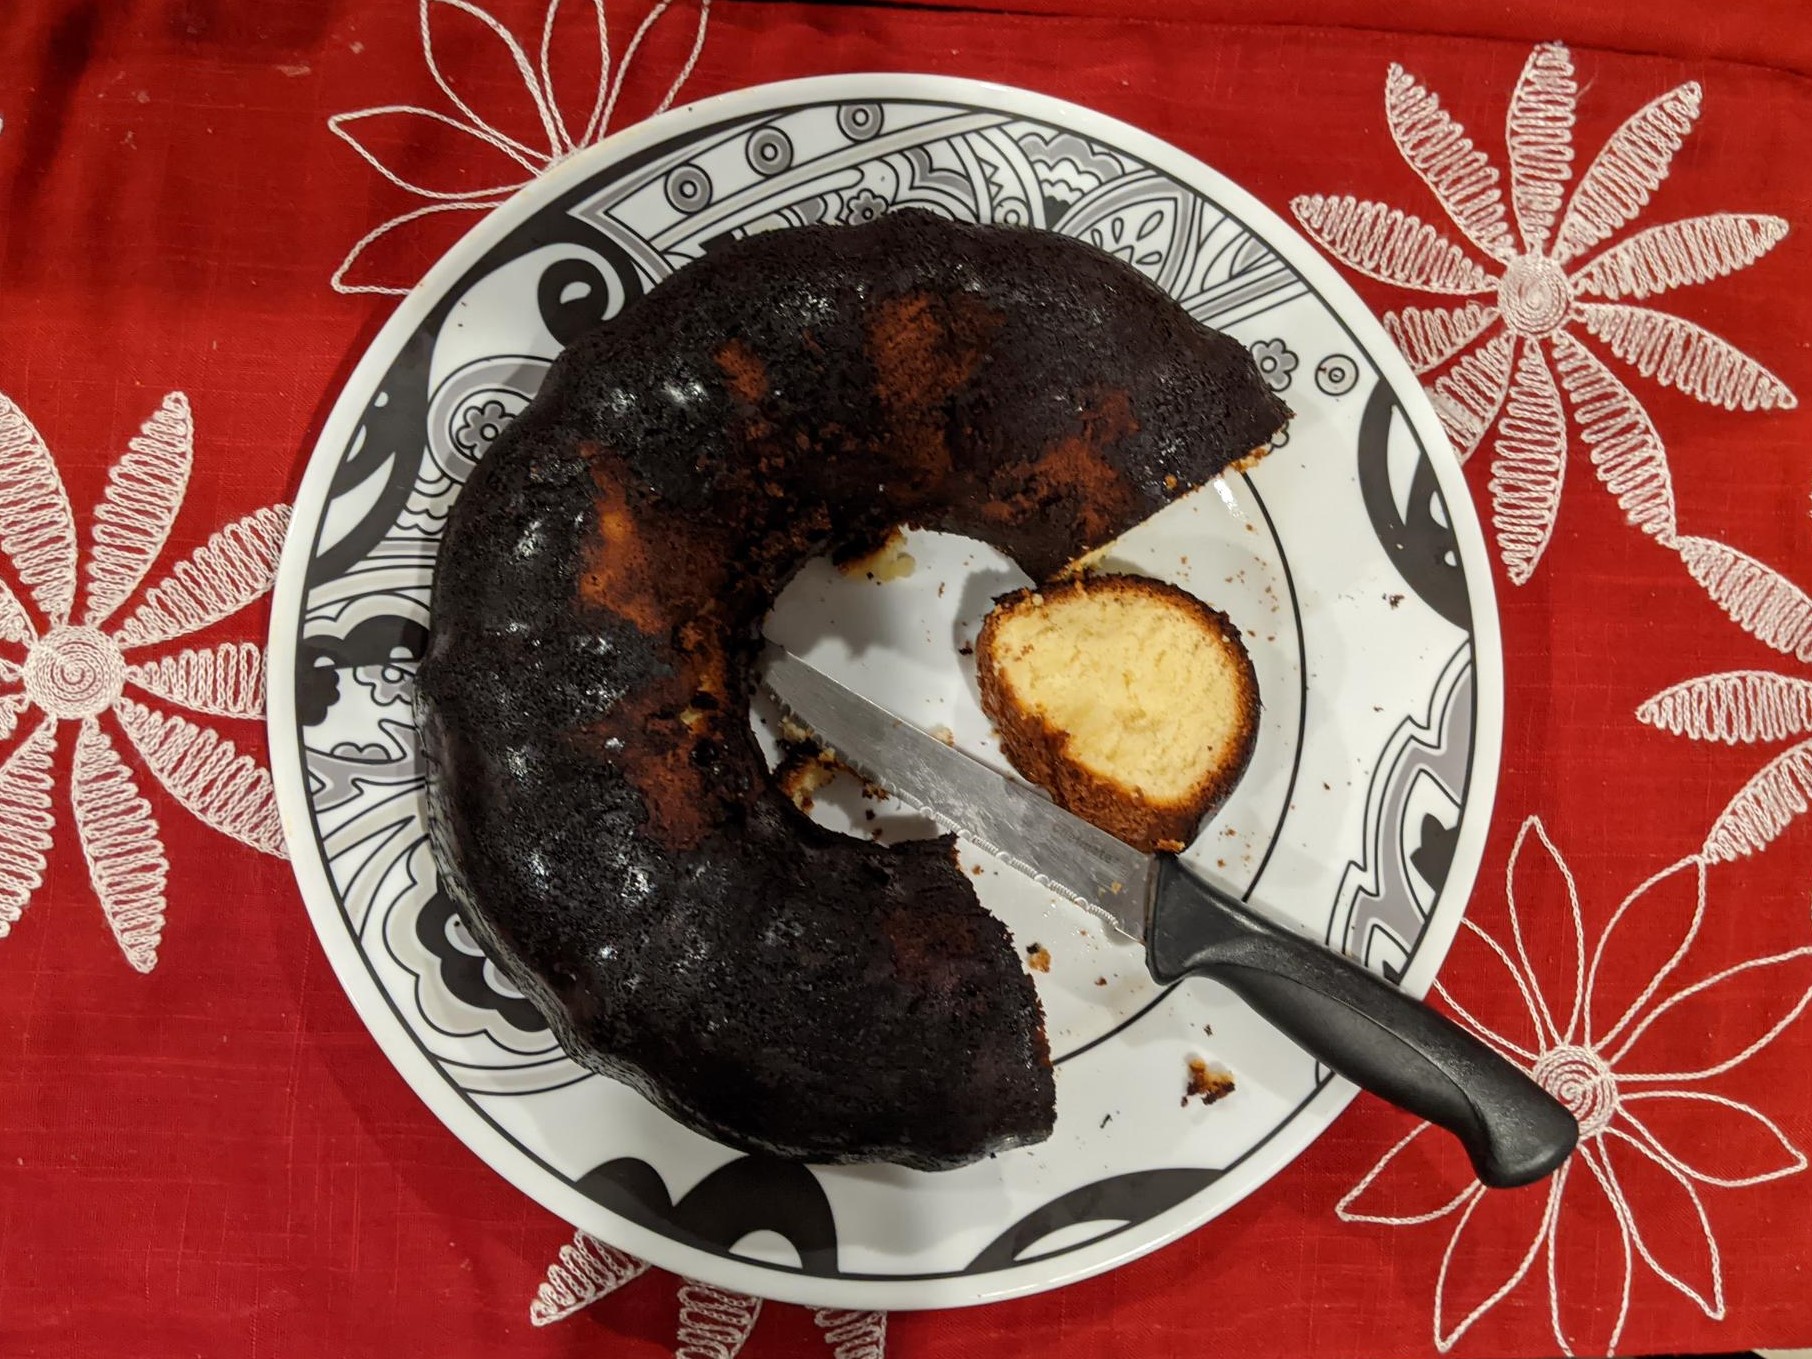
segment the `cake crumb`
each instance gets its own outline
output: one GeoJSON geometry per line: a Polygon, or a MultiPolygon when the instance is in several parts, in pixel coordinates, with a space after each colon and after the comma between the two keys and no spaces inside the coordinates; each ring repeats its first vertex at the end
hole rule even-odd
{"type": "Polygon", "coordinates": [[[937,596],[941,598],[945,595],[946,587],[946,583],[941,581],[939,582],[937,589],[937,596]]]}
{"type": "Polygon", "coordinates": [[[1213,1030],[1211,1024],[1204,1023],[1203,1027],[1203,1031],[1206,1036],[1213,1037],[1213,1030]]]}
{"type": "Polygon", "coordinates": [[[1185,1091],[1180,1104],[1186,1107],[1191,1098],[1199,1098],[1204,1106],[1213,1104],[1233,1093],[1236,1087],[1231,1073],[1223,1069],[1211,1069],[1206,1061],[1193,1058],[1188,1061],[1189,1076],[1185,1091]]]}
{"type": "Polygon", "coordinates": [[[973,867],[971,871],[973,875],[979,877],[984,875],[984,868],[982,865],[978,864],[973,867]]]}
{"type": "Polygon", "coordinates": [[[1104,1116],[1098,1127],[1104,1129],[1114,1116],[1110,1113],[1104,1116]]]}
{"type": "Polygon", "coordinates": [[[973,656],[974,652],[974,646],[971,642],[966,642],[958,648],[958,654],[964,656],[973,656]]]}
{"type": "Polygon", "coordinates": [[[1048,973],[1051,962],[1051,955],[1041,944],[1035,943],[1027,946],[1028,965],[1032,970],[1042,973],[1048,973]]]}
{"type": "Polygon", "coordinates": [[[1174,473],[1167,473],[1163,478],[1163,484],[1166,490],[1174,492],[1179,486],[1179,480],[1174,473]]]}
{"type": "Polygon", "coordinates": [[[800,752],[784,761],[776,773],[776,781],[781,789],[802,812],[809,814],[814,806],[813,794],[834,780],[836,771],[834,763],[824,752],[800,752]]]}
{"type": "Polygon", "coordinates": [[[955,743],[954,732],[948,725],[938,724],[929,729],[930,735],[947,746],[954,747],[955,743]]]}
{"type": "Polygon", "coordinates": [[[1397,609],[1401,604],[1405,597],[1402,593],[1393,593],[1385,596],[1386,601],[1393,610],[1397,609]]]}
{"type": "Polygon", "coordinates": [[[1179,853],[1186,847],[1182,841],[1174,839],[1160,839],[1157,843],[1157,850],[1173,853],[1179,853]]]}
{"type": "Polygon", "coordinates": [[[878,584],[911,576],[917,565],[916,559],[904,549],[904,534],[896,528],[891,530],[884,542],[872,554],[844,563],[841,568],[845,575],[852,575],[860,569],[866,578],[878,584]]]}
{"type": "Polygon", "coordinates": [[[1098,987],[1106,987],[1108,984],[1108,979],[1104,976],[1100,976],[1095,979],[1095,985],[1098,987]]]}

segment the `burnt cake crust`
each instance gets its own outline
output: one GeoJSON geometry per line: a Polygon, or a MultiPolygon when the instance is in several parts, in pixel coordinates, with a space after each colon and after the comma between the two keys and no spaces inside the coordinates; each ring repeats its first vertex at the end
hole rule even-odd
{"type": "Polygon", "coordinates": [[[730,1145],[794,1158],[949,1167],[1050,1133],[1054,1083],[1036,994],[1004,927],[982,908],[947,839],[881,846],[818,828],[778,790],[748,727],[761,620],[786,581],[810,555],[860,556],[902,522],[981,537],[1042,578],[1265,442],[1287,418],[1237,342],[1201,327],[1137,272],[1084,245],[1046,233],[959,225],[903,212],[862,227],[788,229],[729,243],[675,274],[559,357],[540,394],[488,452],[454,506],[441,547],[417,707],[427,765],[431,840],[445,885],[474,936],[541,1011],[577,1061],[632,1085],[684,1123],[730,1145]]]}

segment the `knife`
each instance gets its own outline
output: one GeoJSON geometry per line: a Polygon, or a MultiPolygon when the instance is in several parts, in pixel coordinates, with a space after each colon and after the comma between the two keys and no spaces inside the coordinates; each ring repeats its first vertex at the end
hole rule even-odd
{"type": "Polygon", "coordinates": [[[1574,1149],[1579,1132],[1573,1115],[1529,1076],[1465,1029],[1323,943],[1265,917],[1169,853],[1145,854],[856,694],[789,653],[779,652],[768,660],[763,679],[774,696],[839,758],[896,797],[1056,893],[1105,918],[1117,931],[1144,945],[1149,974],[1162,985],[1197,975],[1218,981],[1311,1055],[1345,1078],[1457,1135],[1482,1183],[1498,1189],[1527,1185],[1552,1173],[1574,1149]]]}

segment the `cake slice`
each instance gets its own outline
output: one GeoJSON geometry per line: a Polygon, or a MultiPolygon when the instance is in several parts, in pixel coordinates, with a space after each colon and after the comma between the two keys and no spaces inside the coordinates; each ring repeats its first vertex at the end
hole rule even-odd
{"type": "Polygon", "coordinates": [[[1013,766],[1067,809],[1142,850],[1180,850],[1194,839],[1201,822],[1222,804],[1245,769],[1254,747],[1259,709],[1256,675],[1237,629],[1226,616],[1170,583],[1128,575],[1082,575],[1039,589],[1021,590],[1001,597],[985,622],[976,649],[982,703],[1013,766]]]}

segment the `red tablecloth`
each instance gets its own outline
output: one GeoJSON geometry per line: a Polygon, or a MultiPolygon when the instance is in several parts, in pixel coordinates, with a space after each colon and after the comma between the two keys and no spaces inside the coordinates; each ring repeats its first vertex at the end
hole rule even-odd
{"type": "MultiPolygon", "coordinates": [[[[1445,354],[1453,325],[1484,325],[1476,311],[1398,325],[1466,441],[1515,374],[1509,405],[1468,466],[1483,516],[1499,516],[1509,724],[1497,819],[1466,934],[1442,973],[1445,993],[1572,1097],[1589,1135],[1564,1187],[1479,1197],[1460,1167],[1405,1117],[1366,1097],[1284,1175],[1210,1227],[1121,1271],[1052,1295],[986,1309],[891,1318],[892,1356],[1298,1354],[1637,1352],[1812,1344],[1811,1020],[1799,1018],[1812,985],[1812,600],[1812,422],[1791,396],[1812,386],[1803,314],[1812,298],[1812,31],[1789,3],[1461,6],[1285,0],[1259,10],[1216,0],[1048,0],[996,9],[719,3],[685,95],[807,74],[887,68],[979,76],[1058,94],[1142,126],[1206,160],[1318,233],[1379,311],[1462,303],[1418,290],[1474,271],[1514,274],[1475,358],[1445,354]],[[1506,214],[1493,218],[1475,166],[1423,93],[1433,91],[1503,175],[1506,214]],[[1596,176],[1585,173],[1608,138],[1651,100],[1596,176]],[[1589,306],[1552,314],[1556,288],[1589,306]]],[[[571,1232],[486,1170],[415,1100],[358,1023],[318,950],[274,835],[257,713],[265,585],[286,501],[339,382],[394,303],[329,287],[355,241],[429,201],[397,181],[443,191],[508,187],[527,173],[468,132],[430,74],[410,1],[11,0],[0,27],[0,617],[0,1041],[0,1352],[9,1355],[660,1355],[676,1345],[679,1281],[654,1271],[554,1325],[531,1325],[531,1307],[571,1232]],[[447,114],[367,138],[372,164],[327,129],[332,113],[411,103],[447,114]],[[143,657],[200,656],[121,672],[118,630],[148,641],[143,657]]],[[[436,0],[436,55],[457,91],[502,127],[530,115],[521,76],[476,12],[436,0]]],[[[347,285],[406,287],[474,214],[435,212],[382,236],[348,265],[347,285]]],[[[872,1353],[878,1325],[767,1306],[744,1354],[872,1353]]],[[[687,59],[698,11],[682,0],[635,55],[614,126],[652,110],[687,59]]],[[[532,44],[543,5],[485,4],[532,44]]],[[[645,8],[613,9],[619,50],[645,8]]]]}

